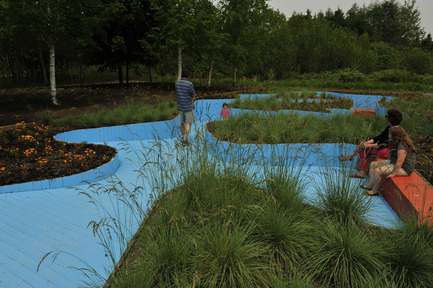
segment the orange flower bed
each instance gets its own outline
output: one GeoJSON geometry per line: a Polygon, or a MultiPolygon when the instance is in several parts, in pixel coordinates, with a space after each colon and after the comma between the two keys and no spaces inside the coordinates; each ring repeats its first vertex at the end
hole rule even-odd
{"type": "Polygon", "coordinates": [[[27,126],[25,122],[16,123],[16,128],[9,131],[4,131],[0,127],[0,186],[25,182],[49,179],[71,175],[93,169],[110,161],[115,154],[115,149],[111,147],[101,145],[85,144],[73,144],[62,141],[57,141],[52,137],[56,134],[52,127],[33,123],[27,126]]]}

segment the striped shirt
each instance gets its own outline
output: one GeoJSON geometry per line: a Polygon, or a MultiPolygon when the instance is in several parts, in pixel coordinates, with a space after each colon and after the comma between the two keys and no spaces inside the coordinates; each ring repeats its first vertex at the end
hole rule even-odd
{"type": "Polygon", "coordinates": [[[175,89],[177,97],[178,109],[178,111],[187,112],[192,111],[193,109],[193,98],[195,94],[195,92],[193,84],[185,78],[183,78],[175,82],[175,89]]]}

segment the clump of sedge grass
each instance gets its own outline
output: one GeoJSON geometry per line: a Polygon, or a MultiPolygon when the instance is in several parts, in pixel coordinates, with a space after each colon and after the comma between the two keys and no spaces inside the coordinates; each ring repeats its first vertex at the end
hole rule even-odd
{"type": "Polygon", "coordinates": [[[107,125],[111,126],[128,124],[169,120],[173,119],[177,113],[177,106],[174,101],[160,101],[153,105],[145,105],[140,103],[132,102],[110,109],[104,108],[97,111],[89,110],[80,115],[77,121],[88,127],[97,127],[107,125]]]}
{"type": "Polygon", "coordinates": [[[302,116],[295,114],[287,114],[281,113],[264,116],[259,114],[251,113],[247,113],[236,117],[232,117],[224,121],[215,121],[208,123],[207,127],[214,137],[224,141],[242,144],[268,144],[291,143],[358,143],[362,140],[370,139],[382,132],[386,124],[385,120],[381,117],[354,117],[351,115],[342,115],[338,114],[327,119],[313,115],[302,116]]]}
{"type": "Polygon", "coordinates": [[[322,171],[319,179],[322,180],[317,188],[317,192],[320,198],[318,205],[326,216],[333,218],[337,223],[347,224],[353,222],[359,224],[364,223],[368,223],[367,214],[371,206],[370,198],[366,198],[358,186],[356,181],[349,177],[341,170],[336,170],[328,167],[322,171]]]}
{"type": "Polygon", "coordinates": [[[408,215],[405,220],[405,224],[398,229],[392,231],[388,234],[383,235],[384,249],[386,253],[386,258],[390,265],[390,269],[392,277],[396,283],[396,287],[432,287],[433,283],[433,279],[431,273],[433,270],[433,250],[432,241],[433,233],[430,224],[422,221],[415,215],[408,215]]]}
{"type": "Polygon", "coordinates": [[[310,270],[313,275],[322,283],[323,287],[367,287],[383,274],[383,270],[386,266],[382,259],[382,249],[366,232],[353,222],[349,222],[344,224],[333,221],[324,221],[322,226],[318,229],[315,236],[317,241],[317,250],[311,254],[305,264],[310,270]]]}
{"type": "Polygon", "coordinates": [[[315,95],[318,94],[314,92],[306,93],[301,93],[297,94],[289,93],[278,94],[273,96],[242,99],[239,98],[230,104],[230,107],[234,108],[254,110],[274,111],[283,110],[293,110],[310,111],[327,113],[329,108],[350,109],[353,105],[353,101],[349,99],[327,96],[327,94],[315,95]]]}

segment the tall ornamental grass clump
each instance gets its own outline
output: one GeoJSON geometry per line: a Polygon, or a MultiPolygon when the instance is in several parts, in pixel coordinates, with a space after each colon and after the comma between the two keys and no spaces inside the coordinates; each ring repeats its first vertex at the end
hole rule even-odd
{"type": "Polygon", "coordinates": [[[243,223],[239,223],[237,219],[230,219],[226,222],[219,223],[214,220],[203,228],[203,234],[198,243],[197,253],[195,258],[196,262],[196,272],[199,276],[201,287],[252,287],[256,286],[263,287],[271,287],[271,282],[269,278],[272,274],[272,269],[265,261],[268,249],[264,244],[254,239],[252,227],[243,223]]]}
{"type": "MultiPolygon", "coordinates": [[[[168,120],[173,119],[177,114],[177,106],[175,101],[160,101],[153,105],[149,105],[130,101],[130,102],[118,106],[111,109],[105,108],[100,109],[97,111],[89,110],[80,115],[76,121],[81,123],[89,127],[96,127],[106,125],[114,126],[115,125],[119,125],[168,120]]],[[[60,123],[62,123],[63,119],[59,119],[60,123]]],[[[70,118],[63,121],[70,121],[70,118]]]]}
{"type": "Polygon", "coordinates": [[[278,113],[265,116],[251,112],[230,118],[225,121],[215,121],[208,123],[208,128],[212,135],[220,140],[243,144],[251,143],[260,144],[301,143],[359,143],[360,141],[370,139],[383,131],[387,124],[384,118],[380,116],[376,116],[367,118],[341,114],[334,115],[326,119],[322,117],[314,115],[307,115],[303,116],[290,113],[278,113]]]}
{"type": "Polygon", "coordinates": [[[317,248],[310,256],[308,260],[305,264],[309,270],[324,287],[367,287],[376,281],[376,278],[385,276],[384,270],[386,266],[382,256],[382,247],[375,242],[379,240],[369,237],[367,230],[353,222],[343,223],[330,219],[323,221],[323,225],[314,235],[318,244],[317,248]]]}
{"type": "Polygon", "coordinates": [[[384,250],[386,253],[386,260],[389,264],[390,273],[392,278],[396,283],[395,287],[433,287],[433,280],[431,272],[433,269],[433,230],[429,223],[421,221],[416,215],[408,215],[405,221],[405,225],[397,229],[390,231],[381,239],[384,243],[384,250]]]}
{"type": "Polygon", "coordinates": [[[317,95],[317,92],[280,92],[276,94],[272,94],[268,97],[259,97],[242,99],[238,98],[230,104],[230,107],[242,109],[257,110],[267,111],[290,110],[312,111],[319,112],[328,113],[330,108],[350,109],[353,105],[353,99],[335,97],[329,94],[324,93],[317,95]]]}
{"type": "Polygon", "coordinates": [[[322,170],[319,177],[321,184],[316,189],[320,199],[316,206],[320,207],[325,216],[331,218],[338,223],[347,224],[353,222],[357,224],[368,223],[367,214],[370,210],[371,206],[371,198],[366,198],[359,187],[357,181],[353,181],[353,179],[342,170],[328,167],[323,169],[322,170]]]}
{"type": "Polygon", "coordinates": [[[419,237],[404,237],[400,238],[393,238],[396,240],[392,243],[388,240],[391,245],[387,248],[388,256],[388,260],[390,264],[390,269],[394,280],[397,284],[396,287],[432,287],[433,283],[431,272],[433,268],[433,250],[419,237]]]}
{"type": "Polygon", "coordinates": [[[262,181],[266,197],[264,197],[262,208],[252,215],[251,221],[255,222],[254,233],[257,237],[259,241],[267,245],[268,249],[269,261],[280,276],[289,271],[294,271],[299,268],[299,264],[303,258],[307,256],[311,245],[312,245],[310,236],[314,229],[313,221],[311,217],[314,212],[312,207],[305,204],[303,196],[306,185],[301,181],[300,170],[289,165],[294,161],[288,160],[285,166],[280,166],[272,167],[266,171],[264,175],[266,179],[262,181]]]}

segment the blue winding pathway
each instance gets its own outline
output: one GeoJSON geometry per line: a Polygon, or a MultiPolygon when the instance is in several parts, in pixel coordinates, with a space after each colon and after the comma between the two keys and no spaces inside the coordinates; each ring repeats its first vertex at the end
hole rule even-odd
{"type": "MultiPolygon", "coordinates": [[[[177,167],[179,158],[197,154],[196,145],[180,148],[176,138],[178,119],[169,121],[73,131],[58,135],[58,139],[73,142],[105,143],[118,149],[117,157],[108,164],[96,170],[73,177],[6,186],[0,186],[0,288],[35,287],[77,287],[89,284],[89,280],[79,271],[73,268],[91,267],[103,280],[109,276],[112,267],[99,238],[94,236],[92,228],[87,225],[92,221],[98,221],[108,215],[115,216],[117,220],[126,224],[123,228],[127,239],[117,239],[112,233],[114,261],[118,261],[125,248],[125,244],[136,231],[142,219],[128,209],[127,205],[119,204],[122,196],[110,191],[109,187],[121,185],[125,191],[131,191],[139,204],[147,210],[158,192],[176,185],[180,176],[177,167]],[[39,263],[48,252],[52,252],[38,268],[39,263]],[[105,193],[95,193],[91,191],[105,191],[105,193]],[[168,175],[161,175],[162,170],[168,175]],[[162,178],[170,178],[169,182],[162,178]]],[[[269,155],[284,155],[310,149],[301,162],[291,164],[309,180],[306,191],[306,198],[313,203],[318,200],[317,191],[324,184],[314,180],[321,179],[320,174],[332,171],[345,171],[335,159],[341,153],[341,149],[352,150],[352,145],[263,145],[258,149],[251,146],[230,144],[218,141],[205,132],[204,125],[208,122],[218,119],[222,103],[232,100],[201,100],[196,103],[196,116],[198,120],[191,133],[191,138],[205,137],[208,143],[215,144],[211,157],[219,157],[223,160],[257,150],[250,172],[258,177],[263,176],[263,164],[271,165],[269,155]]],[[[382,197],[374,197],[369,215],[376,224],[388,227],[399,225],[398,218],[382,197]]],[[[385,112],[376,104],[383,96],[347,95],[335,94],[339,96],[351,97],[355,104],[353,109],[374,109],[381,114],[385,112]]],[[[353,179],[353,185],[358,186],[359,180],[353,179]]],[[[338,110],[331,113],[351,112],[338,110]]],[[[241,113],[234,110],[232,114],[241,113]]]]}

